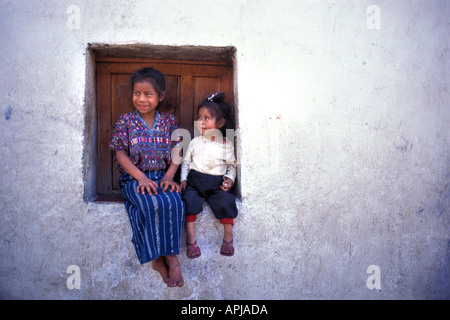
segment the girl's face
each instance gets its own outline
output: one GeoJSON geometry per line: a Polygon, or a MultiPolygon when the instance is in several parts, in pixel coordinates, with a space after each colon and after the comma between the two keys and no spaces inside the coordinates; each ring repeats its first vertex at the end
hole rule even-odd
{"type": "Polygon", "coordinates": [[[140,82],[135,82],[133,89],[133,104],[135,108],[139,111],[141,115],[152,115],[155,111],[160,101],[164,100],[165,92],[160,95],[155,89],[153,85],[148,81],[144,81],[140,82]]]}
{"type": "Polygon", "coordinates": [[[198,116],[197,123],[198,127],[202,134],[203,135],[205,134],[207,130],[209,130],[220,129],[225,123],[225,119],[222,119],[218,121],[216,121],[216,117],[212,115],[208,108],[204,107],[201,107],[198,112],[198,116]]]}

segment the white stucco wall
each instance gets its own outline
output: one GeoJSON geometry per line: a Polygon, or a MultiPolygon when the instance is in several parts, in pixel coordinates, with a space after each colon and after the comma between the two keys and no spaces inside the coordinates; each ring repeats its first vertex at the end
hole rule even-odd
{"type": "Polygon", "coordinates": [[[156,0],[60,1],[0,0],[0,116],[1,151],[0,256],[0,299],[421,299],[450,298],[449,271],[450,244],[449,201],[449,61],[448,44],[450,4],[447,0],[395,1],[301,1],[243,0],[205,1],[156,0]],[[203,257],[192,261],[181,255],[185,286],[179,290],[165,287],[151,267],[139,265],[132,246],[128,219],[121,203],[84,202],[88,149],[90,138],[86,120],[94,108],[89,84],[92,74],[86,54],[87,43],[216,46],[236,47],[236,88],[241,136],[239,146],[242,200],[238,204],[240,214],[235,227],[235,255],[232,259],[218,254],[222,230],[210,212],[201,217],[197,229],[203,257]],[[66,284],[68,266],[80,266],[82,288],[70,290],[66,284]],[[367,288],[368,266],[379,266],[381,290],[367,288]],[[80,9],[79,28],[70,29],[66,24],[74,18],[70,5],[80,9]]]}

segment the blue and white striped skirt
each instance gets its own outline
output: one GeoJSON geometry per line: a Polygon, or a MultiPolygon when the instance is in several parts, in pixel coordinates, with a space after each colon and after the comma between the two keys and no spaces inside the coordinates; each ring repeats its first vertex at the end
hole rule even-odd
{"type": "MultiPolygon", "coordinates": [[[[127,211],[131,226],[132,232],[132,240],[139,260],[141,264],[154,260],[161,256],[176,255],[180,254],[180,239],[185,220],[185,208],[180,193],[167,191],[163,192],[161,187],[157,189],[158,195],[142,194],[137,192],[138,183],[133,177],[124,172],[120,177],[119,184],[123,194],[125,207],[127,211]]],[[[159,184],[165,173],[163,170],[146,172],[147,177],[159,184]]]]}

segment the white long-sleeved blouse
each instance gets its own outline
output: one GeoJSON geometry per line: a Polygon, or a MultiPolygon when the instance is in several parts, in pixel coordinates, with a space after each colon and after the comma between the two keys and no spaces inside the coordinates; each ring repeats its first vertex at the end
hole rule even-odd
{"type": "Polygon", "coordinates": [[[213,175],[218,175],[230,178],[234,183],[236,176],[236,160],[234,152],[234,147],[231,141],[225,138],[221,141],[213,141],[203,136],[198,136],[190,142],[181,166],[181,181],[186,180],[190,169],[203,173],[213,175]]]}

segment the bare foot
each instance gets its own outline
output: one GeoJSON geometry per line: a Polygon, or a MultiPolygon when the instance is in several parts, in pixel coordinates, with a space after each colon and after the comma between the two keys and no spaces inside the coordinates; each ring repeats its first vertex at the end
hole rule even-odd
{"type": "Polygon", "coordinates": [[[165,258],[162,256],[152,262],[153,269],[154,269],[160,273],[164,283],[167,283],[169,280],[169,272],[168,267],[166,263],[165,258]]]}
{"type": "Polygon", "coordinates": [[[166,256],[166,260],[168,265],[169,275],[169,279],[167,283],[168,288],[169,287],[182,287],[184,284],[184,282],[181,271],[181,266],[178,260],[177,256],[173,255],[174,256],[166,256]]]}

